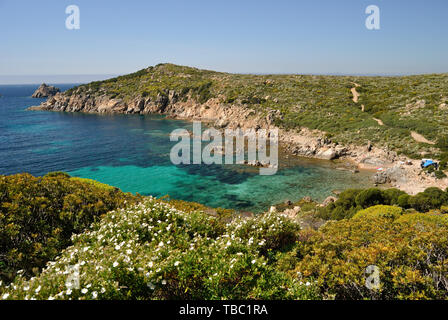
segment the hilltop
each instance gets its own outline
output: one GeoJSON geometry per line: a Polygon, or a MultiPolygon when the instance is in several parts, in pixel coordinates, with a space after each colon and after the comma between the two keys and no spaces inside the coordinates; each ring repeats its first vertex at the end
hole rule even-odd
{"type": "MultiPolygon", "coordinates": [[[[443,158],[448,150],[448,74],[440,74],[394,77],[386,77],[287,75],[256,75],[223,73],[170,64],[159,64],[128,75],[78,86],[50,98],[40,106],[31,109],[77,112],[118,113],[134,113],[138,114],[161,113],[177,118],[198,119],[211,122],[216,128],[237,127],[268,128],[277,127],[281,130],[280,139],[292,154],[327,159],[347,157],[363,168],[390,167],[399,162],[426,157],[443,158]]],[[[417,174],[418,162],[413,164],[413,175],[417,174]]]]}

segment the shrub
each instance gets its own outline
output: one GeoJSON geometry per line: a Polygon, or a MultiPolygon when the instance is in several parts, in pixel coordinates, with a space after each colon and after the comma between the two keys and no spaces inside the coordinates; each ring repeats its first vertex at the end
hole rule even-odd
{"type": "Polygon", "coordinates": [[[354,215],[352,219],[373,218],[377,217],[381,217],[390,219],[394,220],[401,216],[402,212],[403,214],[403,209],[399,207],[390,206],[382,205],[377,205],[360,211],[354,215]]]}
{"type": "Polygon", "coordinates": [[[400,207],[405,208],[409,208],[409,200],[411,197],[411,196],[407,194],[403,194],[398,197],[397,203],[400,207]]]}
{"type": "Polygon", "coordinates": [[[395,188],[389,188],[391,189],[382,190],[383,195],[385,202],[384,204],[391,205],[397,205],[401,206],[399,203],[399,198],[404,195],[408,195],[403,191],[395,188]]]}
{"type": "Polygon", "coordinates": [[[271,264],[262,253],[270,245],[277,247],[282,240],[275,240],[275,234],[282,236],[281,230],[285,227],[287,235],[292,228],[297,231],[296,223],[283,217],[275,218],[272,214],[262,215],[250,223],[240,218],[229,224],[222,235],[213,230],[215,218],[201,212],[185,213],[152,198],[147,198],[144,202],[127,209],[122,209],[110,212],[100,221],[94,224],[90,230],[79,235],[73,236],[73,245],[62,252],[60,258],[48,265],[39,276],[28,280],[20,275],[10,286],[0,288],[0,296],[10,299],[34,298],[39,299],[255,299],[313,299],[320,298],[314,281],[310,280],[308,284],[301,281],[276,268],[275,260],[271,264]],[[79,269],[79,287],[65,285],[71,265],[79,269]]]}
{"type": "Polygon", "coordinates": [[[422,213],[412,213],[410,214],[405,214],[400,217],[395,221],[398,223],[411,223],[415,224],[420,222],[425,224],[427,223],[439,225],[448,225],[448,216],[438,214],[422,213]]]}
{"type": "Polygon", "coordinates": [[[334,203],[330,203],[326,208],[322,209],[319,216],[325,219],[330,220],[339,220],[352,217],[356,212],[363,208],[362,207],[358,207],[355,200],[358,194],[363,191],[359,189],[347,189],[340,194],[338,199],[334,203]]]}
{"type": "Polygon", "coordinates": [[[385,199],[381,190],[376,188],[370,188],[372,189],[367,189],[362,191],[356,196],[355,201],[357,205],[363,208],[367,208],[371,206],[383,204],[385,203],[385,199]]]}
{"type": "Polygon", "coordinates": [[[447,177],[447,176],[442,170],[439,170],[435,171],[435,177],[438,179],[442,179],[447,177]]]}
{"type": "Polygon", "coordinates": [[[417,224],[413,221],[404,221],[408,217],[404,215],[396,221],[391,223],[390,219],[378,217],[374,218],[344,220],[335,222],[330,222],[312,235],[305,245],[303,252],[304,257],[295,270],[304,276],[315,278],[324,296],[340,299],[448,299],[448,266],[445,261],[448,257],[448,225],[429,223],[422,218],[417,224]],[[378,290],[366,288],[366,268],[373,264],[379,268],[379,286],[378,290]]]}
{"type": "Polygon", "coordinates": [[[438,188],[432,187],[427,189],[423,192],[419,193],[414,196],[409,198],[409,206],[417,210],[417,211],[424,212],[428,211],[432,209],[438,209],[443,205],[448,203],[448,194],[438,188]]]}
{"type": "Polygon", "coordinates": [[[70,236],[74,233],[79,233],[102,215],[109,211],[123,206],[137,198],[129,194],[125,194],[117,189],[105,188],[100,184],[71,179],[69,175],[62,173],[52,173],[42,177],[34,177],[28,174],[21,174],[9,176],[0,176],[0,278],[5,281],[9,281],[15,277],[17,271],[22,270],[27,277],[34,274],[50,260],[56,257],[62,249],[71,244],[70,236]]]}

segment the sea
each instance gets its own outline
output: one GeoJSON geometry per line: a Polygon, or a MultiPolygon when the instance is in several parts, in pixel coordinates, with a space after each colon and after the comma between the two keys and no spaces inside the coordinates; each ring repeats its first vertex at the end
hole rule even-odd
{"type": "MultiPolygon", "coordinates": [[[[55,171],[64,171],[73,176],[93,179],[119,188],[123,191],[158,197],[166,196],[175,199],[198,202],[208,206],[234,209],[238,211],[259,213],[268,210],[270,206],[287,201],[296,201],[307,196],[320,202],[338,190],[370,186],[369,172],[353,173],[327,161],[294,158],[281,155],[279,168],[276,174],[270,176],[260,175],[258,168],[242,165],[175,165],[171,163],[169,153],[175,142],[171,142],[169,136],[173,130],[183,128],[192,131],[192,122],[168,119],[159,115],[107,115],[38,111],[28,111],[28,107],[39,104],[46,99],[31,98],[32,93],[39,87],[35,85],[0,85],[0,176],[26,172],[38,176],[55,171]]],[[[64,91],[76,84],[52,84],[64,91]]]]}

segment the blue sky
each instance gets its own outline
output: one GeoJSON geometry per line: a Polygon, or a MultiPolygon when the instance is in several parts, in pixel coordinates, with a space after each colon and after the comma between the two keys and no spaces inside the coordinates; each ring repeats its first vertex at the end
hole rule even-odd
{"type": "Polygon", "coordinates": [[[24,75],[123,74],[162,62],[167,62],[229,72],[262,73],[371,74],[407,74],[448,72],[448,18],[448,1],[444,0],[281,0],[228,0],[224,1],[206,0],[115,1],[111,0],[46,0],[40,1],[0,0],[0,77],[12,75],[21,80],[24,75]],[[65,25],[65,8],[72,4],[78,5],[81,12],[81,30],[66,30],[65,25]],[[366,7],[372,4],[381,8],[381,30],[371,31],[365,27],[366,7]]]}

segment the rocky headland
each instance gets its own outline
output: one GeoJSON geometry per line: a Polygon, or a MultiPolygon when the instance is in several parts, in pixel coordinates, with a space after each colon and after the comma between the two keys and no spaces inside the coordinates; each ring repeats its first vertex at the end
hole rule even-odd
{"type": "Polygon", "coordinates": [[[163,114],[175,119],[199,120],[219,129],[231,128],[278,129],[281,147],[289,153],[296,156],[330,160],[340,159],[350,164],[353,171],[362,170],[372,170],[372,178],[377,185],[384,184],[396,187],[411,194],[419,192],[430,186],[437,186],[444,189],[448,186],[448,178],[438,179],[432,174],[425,173],[420,169],[418,160],[411,159],[383,146],[377,146],[369,142],[364,144],[354,143],[349,143],[342,145],[332,140],[325,131],[309,129],[305,127],[288,128],[278,125],[283,116],[280,110],[259,110],[237,100],[229,103],[225,96],[218,95],[201,101],[190,92],[183,90],[168,89],[151,96],[137,93],[121,97],[117,97],[109,92],[99,89],[93,91],[78,87],[67,93],[57,93],[49,98],[39,106],[28,108],[32,110],[42,110],[68,112],[77,112],[107,114],[121,113],[126,114],[163,114]]]}

